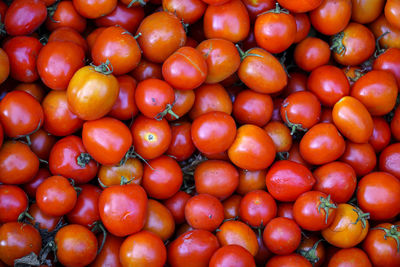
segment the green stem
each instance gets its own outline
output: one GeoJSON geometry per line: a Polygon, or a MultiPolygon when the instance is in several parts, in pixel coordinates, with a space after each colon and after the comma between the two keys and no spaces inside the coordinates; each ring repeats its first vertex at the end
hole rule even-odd
{"type": "Polygon", "coordinates": [[[331,197],[329,194],[326,198],[322,197],[320,197],[320,205],[318,207],[319,214],[322,208],[325,212],[326,213],[325,218],[325,223],[326,225],[328,220],[329,214],[329,210],[337,208],[337,206],[333,203],[329,202],[331,201],[331,197]]]}

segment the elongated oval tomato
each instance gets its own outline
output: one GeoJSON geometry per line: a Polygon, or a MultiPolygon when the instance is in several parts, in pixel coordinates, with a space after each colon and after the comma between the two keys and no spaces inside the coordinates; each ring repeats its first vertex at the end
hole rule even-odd
{"type": "Polygon", "coordinates": [[[322,0],[300,0],[296,1],[290,0],[278,0],[278,3],[283,7],[294,13],[302,13],[310,11],[318,7],[322,2],[322,0]]]}
{"type": "Polygon", "coordinates": [[[118,1],[116,0],[109,0],[105,1],[103,0],[99,1],[81,0],[72,0],[73,4],[78,13],[82,16],[89,19],[95,19],[106,15],[110,13],[114,10],[116,6],[118,1]]]}
{"type": "Polygon", "coordinates": [[[332,111],[332,115],[334,123],[341,133],[347,138],[356,143],[366,143],[369,139],[372,134],[373,130],[373,123],[372,118],[370,114],[366,108],[360,101],[353,97],[349,96],[345,96],[338,101],[334,106],[332,111]]]}
{"type": "Polygon", "coordinates": [[[88,121],[83,124],[82,135],[82,140],[85,147],[89,154],[98,162],[104,165],[114,165],[120,162],[124,156],[128,151],[132,144],[132,135],[127,126],[120,121],[109,117],[105,117],[100,119],[92,121],[88,121]]]}

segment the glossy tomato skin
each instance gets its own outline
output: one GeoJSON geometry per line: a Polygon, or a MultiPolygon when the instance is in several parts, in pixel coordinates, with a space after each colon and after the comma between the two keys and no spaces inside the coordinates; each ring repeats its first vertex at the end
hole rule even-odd
{"type": "Polygon", "coordinates": [[[20,214],[27,210],[28,206],[28,199],[26,193],[20,188],[16,186],[12,185],[0,185],[0,223],[5,223],[15,221],[17,221],[20,214]]]}
{"type": "Polygon", "coordinates": [[[145,59],[144,60],[143,56],[137,67],[130,73],[138,82],[151,78],[162,79],[162,67],[159,63],[154,63],[145,59]]]}
{"type": "Polygon", "coordinates": [[[294,204],[293,208],[293,212],[294,218],[301,228],[311,231],[317,231],[322,230],[326,228],[331,224],[335,217],[336,213],[336,206],[332,200],[324,193],[317,191],[308,191],[297,198],[294,204]]]}
{"type": "Polygon", "coordinates": [[[83,124],[82,133],[82,140],[85,147],[89,154],[98,162],[104,165],[114,165],[120,162],[131,146],[132,144],[132,136],[127,126],[120,121],[109,117],[105,117],[97,120],[88,121],[83,124]]]}
{"type": "Polygon", "coordinates": [[[358,204],[363,211],[369,213],[372,220],[387,220],[397,216],[400,212],[400,181],[394,176],[385,172],[371,172],[360,180],[358,184],[357,195],[358,204]]]}
{"type": "Polygon", "coordinates": [[[281,91],[287,84],[288,79],[286,74],[282,66],[278,60],[271,54],[263,49],[259,48],[254,48],[247,51],[247,55],[242,61],[239,67],[238,71],[238,75],[241,81],[247,86],[251,89],[257,92],[262,93],[275,93],[281,91]]]}
{"type": "Polygon", "coordinates": [[[48,18],[46,19],[45,26],[49,31],[53,31],[58,28],[63,27],[70,27],[81,33],[86,29],[87,22],[86,19],[79,14],[74,7],[72,1],[65,1],[58,3],[57,7],[53,14],[49,14],[48,18]]]}
{"type": "Polygon", "coordinates": [[[85,66],[76,71],[73,76],[68,85],[67,92],[67,98],[70,110],[84,120],[93,120],[101,118],[111,110],[118,97],[119,91],[118,81],[113,74],[103,74],[96,71],[94,67],[90,66],[85,66]]]}
{"type": "Polygon", "coordinates": [[[211,258],[214,253],[220,246],[220,245],[216,237],[211,233],[205,230],[196,229],[185,233],[179,236],[173,241],[172,241],[168,247],[168,262],[171,266],[182,267],[190,266],[197,267],[207,267],[211,258]]]}
{"type": "Polygon", "coordinates": [[[39,228],[41,229],[45,229],[50,232],[54,230],[62,218],[61,216],[57,216],[49,215],[43,212],[36,203],[32,203],[34,204],[31,204],[28,210],[28,212],[34,219],[32,220],[28,219],[31,224],[32,222],[32,225],[38,224],[39,228]]]}
{"type": "Polygon", "coordinates": [[[200,151],[204,153],[213,154],[220,153],[225,151],[231,146],[234,141],[236,134],[236,125],[234,119],[229,115],[223,112],[216,111],[204,114],[198,117],[193,121],[191,129],[191,133],[193,142],[196,148],[200,151]]]}
{"type": "Polygon", "coordinates": [[[387,20],[384,15],[385,14],[381,14],[374,22],[372,22],[369,26],[371,30],[375,36],[375,38],[377,38],[382,35],[386,32],[390,32],[381,38],[380,37],[379,44],[383,47],[387,47],[400,48],[400,29],[393,27],[387,20]]]}
{"type": "Polygon", "coordinates": [[[124,182],[131,183],[140,184],[142,180],[143,174],[143,165],[141,161],[137,158],[129,158],[121,165],[104,165],[100,166],[98,174],[97,173],[99,183],[103,187],[108,187],[114,185],[120,185],[122,180],[124,182]]]}
{"type": "Polygon", "coordinates": [[[4,82],[8,77],[10,73],[10,64],[9,59],[7,54],[4,50],[0,48],[0,61],[1,65],[0,72],[0,84],[4,82]]]}
{"type": "Polygon", "coordinates": [[[310,20],[308,14],[306,13],[297,13],[293,14],[294,18],[295,18],[297,31],[296,32],[295,39],[294,43],[298,43],[306,38],[310,30],[311,26],[310,20]]]}
{"type": "Polygon", "coordinates": [[[393,74],[396,79],[398,88],[400,85],[400,65],[399,61],[400,57],[400,49],[398,48],[388,48],[385,52],[381,54],[374,60],[373,67],[374,70],[385,70],[393,74]]]}
{"type": "Polygon", "coordinates": [[[270,166],[274,160],[275,155],[276,151],[274,143],[265,130],[257,126],[249,124],[244,124],[246,125],[241,126],[237,131],[236,137],[231,145],[228,150],[228,155],[233,164],[243,169],[252,170],[259,170],[264,169],[270,166]]]}
{"type": "Polygon", "coordinates": [[[253,227],[261,227],[265,225],[272,219],[276,216],[277,210],[277,206],[275,201],[273,197],[268,193],[262,190],[254,190],[244,195],[240,203],[239,213],[241,220],[253,227]]]}
{"type": "Polygon", "coordinates": [[[60,176],[51,176],[41,183],[37,189],[36,194],[36,200],[39,207],[42,211],[50,215],[57,216],[61,216],[66,214],[72,210],[75,206],[77,199],[77,193],[74,188],[70,183],[66,177],[60,176]]]}
{"type": "Polygon", "coordinates": [[[39,168],[39,169],[33,179],[32,179],[27,183],[23,184],[22,187],[28,196],[35,199],[37,187],[46,179],[51,176],[52,176],[48,169],[49,168],[39,168]]]}
{"type": "Polygon", "coordinates": [[[184,116],[190,111],[194,104],[195,100],[195,94],[193,90],[174,90],[175,100],[172,106],[172,112],[176,114],[177,116],[173,116],[171,112],[166,115],[166,119],[169,121],[176,121],[177,119],[176,117],[180,118],[184,116]]]}
{"type": "Polygon", "coordinates": [[[319,191],[331,196],[332,200],[337,203],[344,203],[350,200],[355,191],[357,182],[357,178],[356,173],[352,167],[348,164],[343,162],[338,161],[334,161],[323,165],[318,168],[314,170],[313,174],[314,178],[315,176],[316,182],[313,187],[313,190],[319,191]]]}
{"type": "Polygon", "coordinates": [[[171,197],[176,193],[177,193],[182,184],[183,179],[183,175],[179,165],[173,158],[163,155],[159,157],[151,160],[144,166],[144,170],[142,184],[143,187],[146,191],[149,196],[158,199],[167,199],[171,197]]]}
{"type": "Polygon", "coordinates": [[[32,95],[35,99],[41,103],[43,99],[45,96],[45,90],[44,86],[39,83],[20,83],[13,89],[16,90],[24,91],[32,95]]]}
{"type": "Polygon", "coordinates": [[[380,152],[389,145],[391,138],[391,134],[390,127],[387,121],[382,117],[375,117],[377,116],[373,117],[373,123],[374,125],[373,132],[369,140],[369,142],[372,146],[373,147],[375,152],[378,153],[380,152]]]}
{"type": "Polygon", "coordinates": [[[0,150],[0,182],[4,184],[20,184],[27,183],[33,179],[39,168],[39,161],[37,156],[30,150],[29,146],[21,142],[17,141],[6,141],[2,146],[0,150]]]}
{"type": "Polygon", "coordinates": [[[398,246],[395,239],[391,236],[386,237],[386,234],[392,232],[395,236],[399,234],[399,230],[398,227],[390,223],[382,223],[373,228],[376,228],[370,230],[362,245],[363,250],[365,251],[370,259],[373,266],[381,267],[386,266],[394,267],[400,265],[400,254],[398,250],[398,246]]]}
{"type": "Polygon", "coordinates": [[[47,43],[40,51],[37,60],[37,67],[39,75],[45,85],[54,90],[63,90],[67,89],[70,80],[77,70],[84,66],[85,56],[84,50],[79,45],[69,42],[63,42],[55,41],[47,43]]]}
{"type": "Polygon", "coordinates": [[[74,266],[78,267],[85,266],[92,262],[96,256],[98,247],[98,243],[95,235],[89,230],[83,226],[76,224],[71,224],[66,226],[65,226],[58,231],[54,239],[57,247],[57,259],[65,266],[70,267],[74,266]]]}
{"type": "Polygon", "coordinates": [[[347,140],[346,145],[346,149],[344,153],[341,157],[340,160],[351,165],[354,170],[358,176],[363,176],[367,174],[372,171],[375,167],[377,163],[377,158],[375,152],[373,148],[369,143],[361,144],[353,143],[347,140]]]}
{"type": "Polygon", "coordinates": [[[122,75],[117,77],[118,82],[119,86],[119,92],[118,97],[111,110],[108,115],[117,119],[122,120],[128,120],[133,118],[137,115],[138,111],[137,106],[135,102],[135,93],[137,82],[135,79],[128,75],[122,75]]]}
{"type": "Polygon", "coordinates": [[[302,13],[313,10],[314,9],[321,5],[322,1],[323,0],[303,0],[299,1],[281,0],[276,1],[283,7],[287,9],[292,12],[297,13],[302,13]]]}
{"type": "Polygon", "coordinates": [[[331,54],[328,43],[318,38],[312,37],[307,37],[297,44],[295,49],[294,56],[295,61],[298,66],[302,69],[306,71],[311,71],[318,67],[319,67],[328,63],[331,54]]]}
{"type": "Polygon", "coordinates": [[[103,0],[98,1],[78,0],[72,0],[73,4],[78,13],[82,16],[89,19],[95,19],[106,15],[112,12],[115,8],[117,4],[117,0],[109,0],[111,1],[103,0]]]}
{"type": "Polygon", "coordinates": [[[173,156],[178,161],[182,161],[188,159],[192,155],[195,150],[195,147],[191,138],[191,122],[179,122],[179,123],[171,125],[171,142],[169,146],[167,152],[166,150],[167,155],[173,156]]]}
{"type": "Polygon", "coordinates": [[[300,228],[295,221],[287,218],[282,217],[278,217],[271,220],[266,226],[263,232],[263,239],[265,244],[270,251],[275,254],[280,255],[286,255],[291,253],[295,251],[299,245],[301,241],[301,232],[300,228]]]}
{"type": "Polygon", "coordinates": [[[174,234],[175,230],[175,224],[174,219],[171,213],[166,206],[159,202],[149,198],[148,203],[147,216],[145,225],[143,229],[153,233],[159,237],[165,242],[174,234]]]}
{"type": "Polygon", "coordinates": [[[77,115],[70,111],[68,104],[66,91],[56,91],[54,90],[49,92],[43,100],[42,105],[44,116],[44,123],[43,128],[50,134],[57,136],[66,136],[72,134],[82,128],[83,122],[77,115]]]}
{"type": "Polygon", "coordinates": [[[303,238],[297,250],[299,254],[305,257],[308,261],[313,263],[313,266],[318,267],[322,266],[325,262],[325,258],[326,250],[324,245],[319,236],[320,235],[311,235],[307,237],[303,237],[303,238]]]}
{"type": "Polygon", "coordinates": [[[0,102],[0,121],[4,129],[5,134],[9,137],[13,138],[20,137],[31,134],[40,128],[43,123],[44,119],[43,109],[38,101],[34,97],[27,93],[22,91],[13,91],[8,93],[0,102]]]}
{"type": "Polygon", "coordinates": [[[338,267],[342,266],[361,267],[372,267],[372,265],[366,253],[362,250],[354,247],[355,248],[348,248],[342,249],[336,252],[332,257],[329,262],[328,267],[338,267]]]}
{"type": "Polygon", "coordinates": [[[171,128],[165,118],[161,120],[151,119],[140,114],[134,121],[131,127],[131,131],[133,138],[133,145],[137,153],[141,156],[146,159],[154,159],[160,156],[167,151],[172,139],[171,128]]]}
{"type": "Polygon", "coordinates": [[[334,106],[332,111],[332,115],[334,123],[340,132],[347,138],[353,142],[358,143],[366,143],[369,139],[372,134],[373,130],[373,123],[372,118],[366,107],[358,100],[356,98],[349,96],[345,96],[338,101],[334,106]]]}
{"type": "Polygon", "coordinates": [[[392,120],[390,124],[391,133],[394,138],[398,141],[400,141],[400,109],[396,109],[392,120]]]}
{"type": "Polygon", "coordinates": [[[143,52],[143,56],[154,63],[162,63],[174,52],[185,44],[186,40],[186,35],[182,25],[177,17],[172,13],[164,11],[160,12],[157,12],[150,15],[143,19],[136,33],[141,33],[141,35],[138,39],[138,43],[143,52]]]}
{"type": "Polygon", "coordinates": [[[269,170],[267,174],[265,179],[268,190],[269,193],[277,200],[285,202],[290,202],[294,201],[303,193],[311,190],[316,181],[311,172],[304,166],[296,162],[291,161],[287,160],[282,160],[274,163],[269,170]]]}
{"type": "Polygon", "coordinates": [[[182,2],[178,0],[163,0],[162,3],[163,9],[173,13],[175,12],[178,17],[183,20],[183,22],[188,24],[192,24],[199,20],[203,15],[205,11],[207,6],[205,2],[207,2],[208,1],[195,0],[191,0],[182,2]]]}
{"type": "Polygon", "coordinates": [[[43,46],[36,38],[28,36],[18,36],[7,40],[3,47],[9,58],[10,64],[10,76],[16,80],[23,82],[32,82],[36,81],[39,77],[38,72],[36,68],[36,61],[40,50],[43,46]]]}
{"type": "Polygon", "coordinates": [[[300,255],[296,253],[292,253],[294,254],[284,255],[278,255],[274,256],[268,260],[266,265],[264,266],[267,267],[277,267],[281,266],[294,267],[311,267],[312,265],[307,259],[300,255]]]}
{"type": "Polygon", "coordinates": [[[134,184],[128,184],[126,185],[119,185],[108,187],[101,192],[98,203],[99,207],[100,218],[107,230],[116,236],[126,236],[138,232],[143,228],[146,219],[147,201],[147,194],[141,186],[134,184]]]}
{"type": "MultiPolygon", "coordinates": [[[[122,267],[119,256],[120,247],[124,239],[110,234],[108,234],[102,250],[100,252],[96,257],[95,260],[88,266],[95,267],[100,267],[110,265],[108,266],[122,267]]],[[[102,237],[100,234],[97,239],[98,239],[98,245],[100,246],[102,241],[102,237]]]]}
{"type": "Polygon", "coordinates": [[[120,250],[120,259],[122,266],[146,266],[163,267],[167,259],[167,251],[165,246],[161,239],[156,235],[150,232],[146,231],[141,231],[130,236],[125,239],[121,245],[120,250]]]}
{"type": "Polygon", "coordinates": [[[34,32],[45,20],[47,16],[47,10],[45,5],[43,1],[37,0],[17,0],[12,2],[12,3],[7,10],[4,20],[5,28],[9,35],[28,35],[34,32]]]}
{"type": "Polygon", "coordinates": [[[381,0],[370,0],[366,1],[360,0],[352,0],[352,20],[359,23],[364,24],[369,23],[373,21],[381,14],[384,7],[385,1],[381,0]]]}
{"type": "Polygon", "coordinates": [[[397,163],[400,158],[400,143],[393,143],[385,148],[381,153],[379,157],[379,170],[387,172],[393,175],[398,179],[400,180],[400,169],[398,164],[397,163]]]}
{"type": "Polygon", "coordinates": [[[55,42],[63,42],[74,43],[81,47],[84,50],[85,54],[88,52],[88,46],[87,42],[81,34],[75,30],[69,27],[62,27],[53,31],[50,35],[48,39],[48,43],[55,42]]]}
{"type": "Polygon", "coordinates": [[[183,191],[178,191],[178,192],[168,199],[163,202],[164,205],[168,208],[172,215],[177,225],[185,222],[185,216],[184,211],[186,203],[191,196],[187,193],[183,191]]]}
{"type": "Polygon", "coordinates": [[[239,216],[239,212],[240,204],[242,198],[240,195],[234,194],[222,202],[224,209],[224,219],[231,219],[235,218],[239,216]]]}
{"type": "Polygon", "coordinates": [[[218,249],[213,255],[210,260],[209,267],[219,267],[233,265],[240,267],[256,267],[255,262],[253,256],[246,250],[242,247],[237,245],[227,245],[218,249]]]}
{"type": "Polygon", "coordinates": [[[14,260],[22,257],[32,252],[34,252],[37,256],[40,251],[42,244],[42,240],[38,230],[32,226],[33,225],[17,222],[10,222],[3,224],[0,228],[0,240],[1,244],[0,249],[0,260],[9,266],[11,266],[14,264],[14,260]]]}

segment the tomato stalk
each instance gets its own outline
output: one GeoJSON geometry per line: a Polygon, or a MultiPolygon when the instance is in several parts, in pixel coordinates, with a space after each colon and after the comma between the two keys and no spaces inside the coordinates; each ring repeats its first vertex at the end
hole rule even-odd
{"type": "Polygon", "coordinates": [[[88,226],[91,227],[91,231],[94,232],[101,231],[103,235],[102,241],[100,247],[98,248],[97,255],[101,252],[104,246],[107,236],[107,232],[104,226],[101,221],[96,221],[92,224],[88,226]]]}
{"type": "Polygon", "coordinates": [[[269,10],[264,12],[257,15],[257,17],[263,15],[263,14],[272,13],[278,14],[282,13],[289,14],[289,11],[287,9],[283,8],[281,8],[278,2],[277,2],[275,6],[275,8],[269,10]]]}
{"type": "Polygon", "coordinates": [[[383,230],[385,233],[384,238],[386,241],[388,237],[395,239],[397,246],[397,251],[399,254],[400,250],[400,241],[399,239],[400,235],[400,231],[399,231],[396,229],[400,227],[400,225],[392,225],[389,230],[388,228],[378,227],[372,228],[369,230],[383,230]]]}
{"type": "Polygon", "coordinates": [[[285,124],[291,129],[291,133],[289,134],[294,135],[297,130],[299,130],[305,132],[309,129],[305,128],[303,128],[302,124],[298,124],[290,122],[289,117],[288,119],[287,111],[285,111],[285,124]]]}
{"type": "Polygon", "coordinates": [[[58,5],[60,1],[58,0],[54,3],[54,4],[48,7],[47,8],[47,13],[50,20],[55,23],[60,23],[60,21],[58,21],[53,18],[54,14],[57,9],[58,5]]]}
{"type": "Polygon", "coordinates": [[[249,52],[253,49],[249,49],[248,51],[244,52],[237,43],[236,45],[235,45],[239,53],[241,60],[242,62],[246,57],[251,56],[259,57],[263,58],[263,56],[257,54],[251,53],[249,52]]]}
{"type": "Polygon", "coordinates": [[[314,244],[311,249],[307,250],[298,250],[298,253],[304,257],[314,266],[314,264],[318,262],[320,259],[317,255],[316,251],[317,251],[318,246],[322,240],[323,241],[325,240],[321,239],[314,243],[314,244]]]}
{"type": "Polygon", "coordinates": [[[127,6],[128,8],[132,7],[133,4],[138,3],[142,6],[145,6],[146,4],[147,3],[143,0],[132,0],[127,6]]]}
{"type": "Polygon", "coordinates": [[[113,71],[113,67],[109,60],[107,58],[106,62],[101,64],[97,66],[92,63],[89,65],[91,66],[95,69],[94,70],[105,75],[111,74],[113,71]]]}
{"type": "Polygon", "coordinates": [[[356,224],[360,221],[361,221],[363,229],[364,228],[366,227],[366,223],[369,218],[370,220],[370,213],[365,213],[360,209],[356,207],[352,210],[355,211],[358,215],[358,217],[354,223],[351,224],[356,224]]]}
{"type": "Polygon", "coordinates": [[[329,194],[326,198],[322,197],[320,197],[320,202],[321,202],[319,206],[318,207],[319,214],[322,208],[325,212],[326,213],[325,218],[325,224],[327,224],[328,219],[329,215],[329,211],[331,208],[334,209],[338,207],[334,204],[329,202],[332,200],[330,199],[331,197],[329,194]]]}
{"type": "Polygon", "coordinates": [[[176,119],[179,119],[179,116],[175,113],[172,111],[173,105],[169,104],[167,104],[165,110],[157,114],[154,118],[159,121],[163,119],[163,117],[164,117],[168,114],[169,114],[176,119]]]}
{"type": "Polygon", "coordinates": [[[132,145],[125,155],[121,160],[119,164],[120,165],[121,165],[125,164],[128,159],[131,158],[136,158],[136,157],[143,161],[145,164],[149,166],[151,170],[154,170],[150,164],[140,155],[135,151],[133,146],[132,145]]]}
{"type": "Polygon", "coordinates": [[[345,32],[339,32],[338,34],[334,35],[332,41],[332,46],[329,48],[334,52],[340,54],[338,55],[342,55],[345,53],[346,49],[346,48],[343,43],[344,33],[345,32]]]}
{"type": "Polygon", "coordinates": [[[385,32],[381,35],[378,37],[377,38],[375,42],[376,47],[376,51],[374,53],[374,57],[376,58],[380,55],[385,52],[387,48],[386,46],[382,48],[380,45],[380,40],[386,35],[390,33],[391,32],[387,31],[385,32]]]}
{"type": "Polygon", "coordinates": [[[85,168],[87,164],[89,164],[91,159],[92,161],[93,159],[89,153],[81,153],[77,158],[77,163],[81,168],[85,168]]]}

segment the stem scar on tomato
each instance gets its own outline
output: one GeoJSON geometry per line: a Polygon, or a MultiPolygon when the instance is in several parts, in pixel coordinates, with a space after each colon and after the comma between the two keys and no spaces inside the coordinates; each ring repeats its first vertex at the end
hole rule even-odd
{"type": "Polygon", "coordinates": [[[346,48],[343,43],[344,33],[343,31],[333,36],[332,42],[332,46],[330,48],[332,51],[340,55],[342,55],[345,53],[346,49],[346,48]]]}
{"type": "Polygon", "coordinates": [[[392,225],[389,229],[381,227],[377,227],[369,229],[371,230],[382,230],[385,232],[384,239],[387,240],[387,237],[391,237],[391,238],[395,239],[397,246],[397,251],[399,254],[400,250],[400,241],[399,239],[400,235],[400,231],[399,231],[396,229],[400,227],[400,225],[392,225]]]}
{"type": "Polygon", "coordinates": [[[322,208],[325,212],[326,213],[325,218],[325,223],[326,225],[328,220],[329,214],[329,209],[334,209],[338,207],[335,204],[331,203],[330,204],[331,197],[329,194],[328,197],[324,198],[325,197],[320,197],[320,202],[321,202],[319,206],[318,207],[319,214],[322,208]]]}

